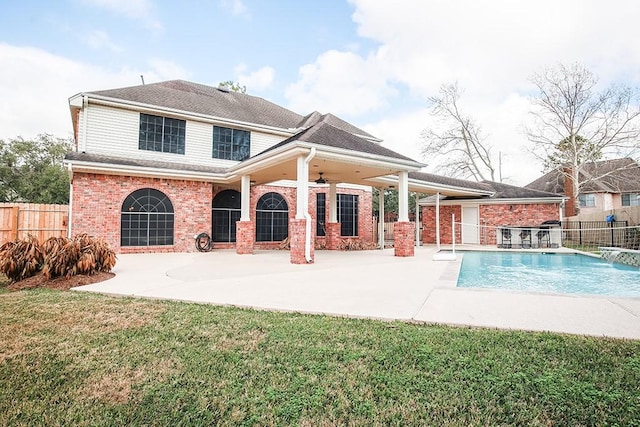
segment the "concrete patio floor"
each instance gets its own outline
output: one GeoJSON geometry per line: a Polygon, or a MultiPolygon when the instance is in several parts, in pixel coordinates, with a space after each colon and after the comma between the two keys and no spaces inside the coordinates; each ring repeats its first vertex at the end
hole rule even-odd
{"type": "Polygon", "coordinates": [[[78,287],[73,290],[119,295],[165,299],[283,311],[423,322],[508,329],[544,331],[635,339],[640,339],[640,298],[624,298],[536,294],[521,292],[455,288],[461,257],[459,253],[456,261],[432,261],[433,247],[417,247],[415,257],[403,258],[393,257],[393,249],[349,252],[316,251],[314,265],[290,265],[288,251],[257,251],[252,255],[238,255],[232,250],[216,250],[206,253],[138,254],[119,255],[114,278],[104,282],[78,287]]]}

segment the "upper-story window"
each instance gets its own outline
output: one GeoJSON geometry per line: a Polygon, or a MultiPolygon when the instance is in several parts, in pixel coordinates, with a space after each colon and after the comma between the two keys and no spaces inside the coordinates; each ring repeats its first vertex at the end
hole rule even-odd
{"type": "Polygon", "coordinates": [[[214,126],[213,129],[213,148],[212,157],[215,158],[228,160],[241,161],[250,157],[250,132],[246,131],[222,127],[214,126]]]}
{"type": "Polygon", "coordinates": [[[170,118],[140,113],[140,120],[139,143],[139,149],[178,154],[185,154],[185,137],[186,121],[184,120],[170,118]]]}
{"type": "Polygon", "coordinates": [[[596,207],[595,194],[580,194],[579,197],[579,201],[580,207],[596,207]]]}
{"type": "Polygon", "coordinates": [[[638,193],[628,193],[626,194],[622,194],[622,206],[640,206],[640,194],[638,193]]]}

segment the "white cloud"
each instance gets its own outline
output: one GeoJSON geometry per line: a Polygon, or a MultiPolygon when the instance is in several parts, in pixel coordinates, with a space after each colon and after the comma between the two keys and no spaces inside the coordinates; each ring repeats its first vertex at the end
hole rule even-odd
{"type": "Polygon", "coordinates": [[[183,67],[173,62],[157,58],[151,59],[148,62],[151,67],[151,71],[149,73],[149,81],[145,74],[145,81],[148,83],[152,81],[172,80],[177,79],[183,79],[188,80],[190,77],[190,72],[183,67]]]}
{"type": "Polygon", "coordinates": [[[221,0],[221,4],[224,9],[229,11],[232,15],[237,16],[248,16],[249,12],[248,9],[242,0],[221,0]]]}
{"type": "Polygon", "coordinates": [[[105,31],[96,30],[87,34],[85,38],[83,38],[89,46],[95,49],[107,49],[117,53],[123,51],[122,47],[112,42],[109,36],[105,31]]]}
{"type": "Polygon", "coordinates": [[[466,92],[460,102],[483,127],[493,145],[503,153],[503,174],[518,184],[525,184],[539,174],[540,165],[523,150],[529,143],[520,131],[529,107],[527,97],[533,90],[528,78],[535,72],[558,63],[582,62],[601,78],[603,84],[624,79],[633,85],[640,82],[640,44],[635,43],[640,4],[632,0],[618,0],[606,3],[596,0],[543,0],[532,2],[460,0],[455,2],[402,0],[383,2],[375,0],[350,0],[355,9],[353,16],[359,36],[375,41],[378,45],[370,52],[327,51],[319,55],[314,62],[300,66],[298,81],[290,85],[286,92],[290,106],[302,112],[322,108],[337,114],[366,117],[371,112],[388,114],[388,119],[368,125],[372,134],[385,138],[385,145],[418,159],[417,155],[404,150],[414,145],[428,118],[425,114],[419,124],[420,112],[394,113],[403,101],[397,92],[407,87],[412,99],[424,99],[437,93],[440,84],[457,81],[466,92]]]}
{"type": "Polygon", "coordinates": [[[0,140],[20,136],[30,138],[42,133],[49,133],[61,137],[71,136],[72,132],[71,118],[69,113],[68,98],[80,92],[136,85],[141,84],[140,75],[143,74],[147,83],[158,81],[168,78],[180,78],[187,74],[184,70],[174,66],[170,62],[156,61],[150,69],[143,70],[126,68],[110,70],[75,61],[31,47],[19,47],[0,43],[0,85],[0,129],[0,140]]]}
{"type": "Polygon", "coordinates": [[[272,87],[275,77],[275,69],[269,66],[265,66],[253,72],[247,73],[246,66],[242,64],[234,68],[234,70],[239,84],[246,86],[249,92],[266,90],[272,87]]]}
{"type": "Polygon", "coordinates": [[[85,3],[98,7],[109,10],[113,12],[124,16],[130,19],[137,20],[143,23],[147,29],[155,31],[161,31],[163,27],[162,23],[156,18],[153,9],[153,3],[149,0],[84,0],[85,3]]]}
{"type": "Polygon", "coordinates": [[[393,96],[395,92],[387,81],[379,60],[374,56],[363,58],[353,52],[342,52],[331,50],[320,55],[315,63],[306,65],[300,68],[299,73],[300,79],[286,88],[285,95],[291,108],[304,114],[316,110],[338,114],[350,114],[354,115],[363,114],[383,108],[387,105],[387,98],[393,96]]]}

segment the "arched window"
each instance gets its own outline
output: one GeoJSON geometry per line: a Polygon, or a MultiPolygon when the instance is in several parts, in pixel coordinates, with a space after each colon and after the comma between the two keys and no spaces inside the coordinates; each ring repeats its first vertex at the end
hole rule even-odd
{"type": "Polygon", "coordinates": [[[241,216],[241,193],[235,190],[224,190],[216,195],[212,202],[212,242],[236,242],[236,221],[239,221],[241,216]]]}
{"type": "Polygon", "coordinates": [[[126,198],[122,206],[121,217],[121,246],[141,246],[172,245],[174,230],[174,211],[172,203],[165,194],[157,190],[149,188],[145,188],[134,191],[126,198]]]}
{"type": "Polygon", "coordinates": [[[282,241],[288,237],[288,206],[284,198],[280,194],[273,192],[265,194],[258,200],[256,210],[256,241],[260,242],[277,241],[282,241]]]}

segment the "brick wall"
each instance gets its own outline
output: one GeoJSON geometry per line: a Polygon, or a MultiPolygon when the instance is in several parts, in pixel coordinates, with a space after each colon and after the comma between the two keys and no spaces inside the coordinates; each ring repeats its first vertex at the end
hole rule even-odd
{"type": "MultiPolygon", "coordinates": [[[[547,220],[559,220],[559,204],[555,203],[547,204],[537,203],[539,204],[495,204],[479,206],[479,222],[484,229],[479,230],[481,244],[496,245],[496,227],[507,225],[518,226],[525,226],[538,225],[547,220]]],[[[459,204],[449,206],[440,206],[440,231],[442,244],[451,244],[451,213],[455,214],[456,222],[460,221],[462,208],[459,204]]],[[[435,219],[435,206],[426,206],[422,208],[423,218],[423,243],[432,245],[436,242],[435,219]]],[[[456,243],[461,243],[460,227],[456,226],[456,243]]]]}
{"type": "MultiPolygon", "coordinates": [[[[193,236],[202,231],[211,234],[211,203],[215,195],[228,188],[203,182],[79,173],[75,173],[73,180],[73,209],[71,222],[73,235],[84,233],[103,238],[117,253],[154,252],[191,252],[196,251],[193,236]],[[174,244],[170,246],[136,247],[120,247],[120,221],[122,205],[126,197],[134,191],[142,188],[152,188],[163,192],[171,200],[174,210],[174,244]]],[[[372,241],[373,237],[371,192],[352,189],[338,189],[339,193],[359,195],[359,240],[372,241]]],[[[251,208],[250,214],[251,222],[255,225],[255,207],[260,197],[269,192],[276,192],[282,195],[288,204],[289,212],[289,220],[294,219],[297,200],[295,187],[256,186],[251,188],[250,204],[251,208]]],[[[328,188],[314,188],[310,190],[309,205],[309,212],[312,218],[312,231],[315,236],[316,208],[316,192],[327,192],[327,220],[329,212],[328,188]]],[[[255,249],[275,249],[279,247],[280,242],[255,242],[255,249]]],[[[213,248],[235,248],[235,243],[216,243],[213,248]]]]}
{"type": "Polygon", "coordinates": [[[123,253],[140,252],[158,252],[195,251],[194,235],[203,231],[209,231],[211,227],[211,213],[212,185],[208,183],[182,180],[174,180],[78,173],[75,173],[73,179],[72,224],[72,234],[87,233],[94,236],[103,238],[117,252],[123,253]],[[163,192],[172,202],[174,209],[174,246],[137,247],[120,247],[120,221],[122,205],[128,195],[141,188],[152,188],[163,192]]]}
{"type": "MultiPolygon", "coordinates": [[[[455,205],[453,206],[440,206],[440,238],[442,244],[451,244],[452,242],[451,234],[452,228],[452,214],[454,214],[456,222],[459,222],[461,218],[461,205],[455,205]]],[[[435,206],[426,206],[422,208],[423,244],[436,244],[436,231],[435,227],[436,213],[435,206]]],[[[456,243],[460,243],[460,234],[456,232],[457,236],[456,243]]]]}

